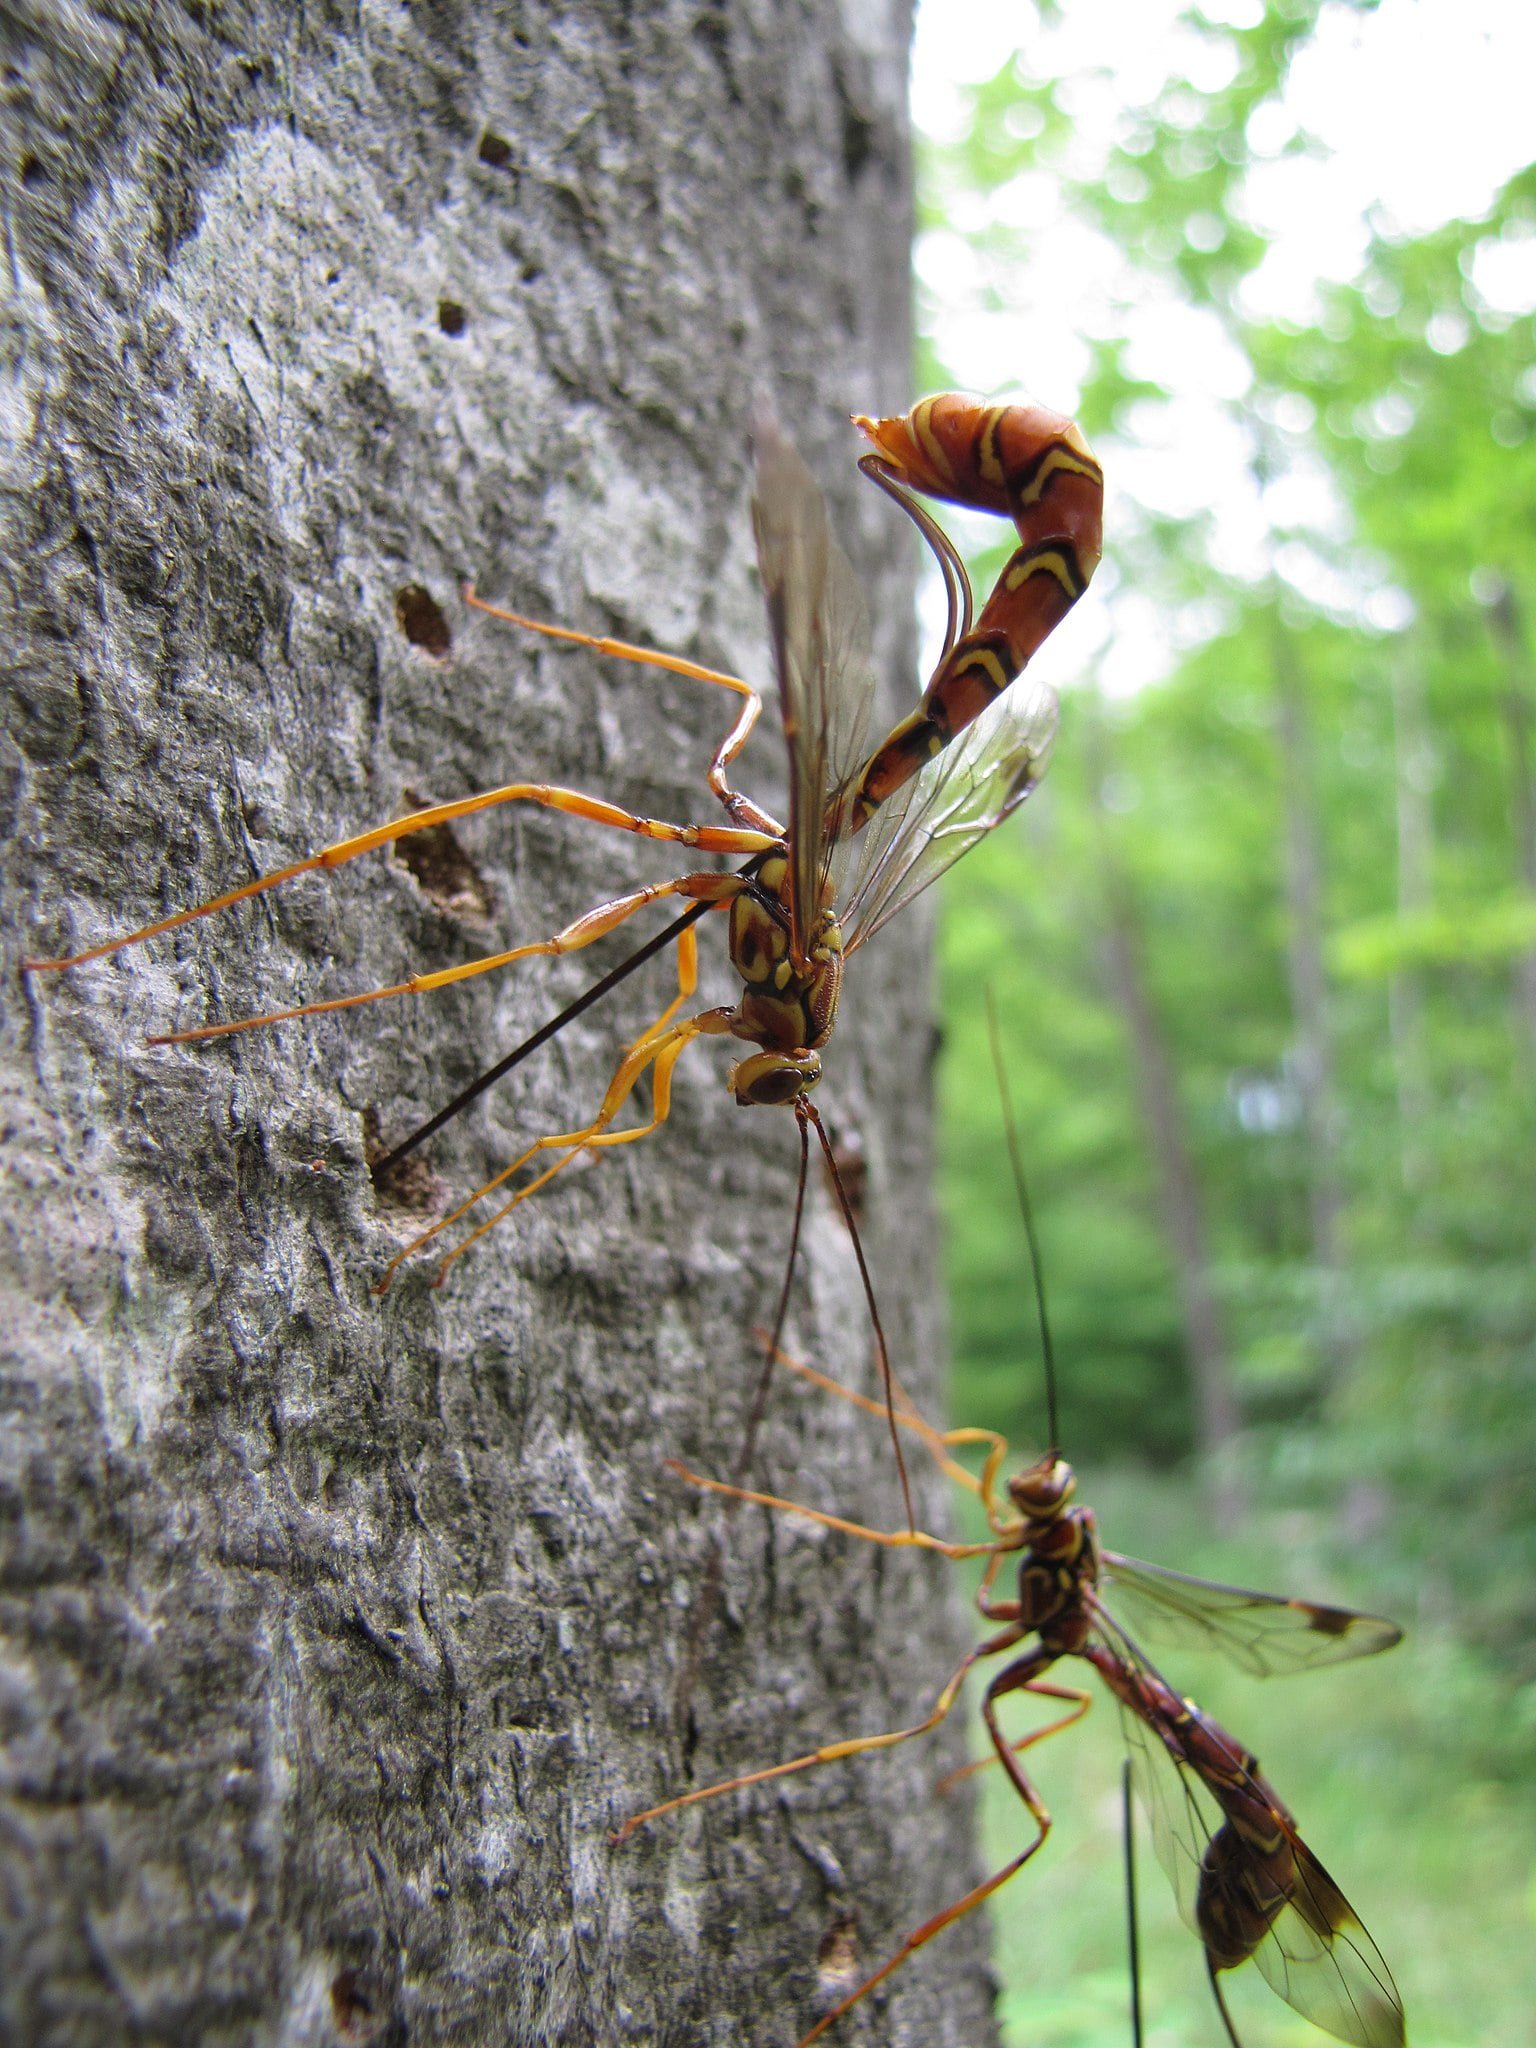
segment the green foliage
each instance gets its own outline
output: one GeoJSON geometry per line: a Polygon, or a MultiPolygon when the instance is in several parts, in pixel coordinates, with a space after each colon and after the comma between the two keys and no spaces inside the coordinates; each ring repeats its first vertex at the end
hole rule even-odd
{"type": "MultiPolygon", "coordinates": [[[[1274,532],[1277,572],[1292,541],[1333,578],[1326,602],[1281,579],[1246,584],[1213,568],[1209,520],[1132,510],[1111,544],[1104,586],[1165,603],[1171,643],[1188,647],[1165,680],[1113,706],[1068,692],[1056,764],[1036,804],[950,878],[943,930],[945,1176],[960,1414],[1038,1446],[1045,1432],[1038,1343],[978,996],[995,987],[1046,1255],[1068,1451],[1176,1468],[1196,1444],[1176,1273],[1124,1015],[1107,962],[1111,896],[1128,905],[1196,1170],[1243,1427],[1238,1463],[1253,1503],[1314,1514],[1399,1608],[1432,1616],[1449,1663],[1536,1684],[1536,1217],[1531,1164],[1536,1152],[1536,908],[1519,754],[1536,705],[1536,324],[1498,304],[1499,266],[1536,236],[1536,166],[1511,179],[1486,216],[1409,240],[1377,221],[1358,277],[1322,291],[1314,318],[1255,323],[1242,291],[1267,249],[1241,208],[1255,133],[1317,21],[1317,0],[1270,5],[1245,29],[1187,12],[1210,60],[1124,119],[1106,159],[1085,176],[1073,137],[1082,81],[1034,76],[1020,59],[972,91],[970,132],[929,154],[924,221],[969,237],[980,305],[1000,299],[1031,238],[989,211],[987,195],[1020,174],[1049,172],[1061,207],[1114,246],[1131,277],[1216,321],[1248,371],[1234,414],[1258,486],[1302,469],[1326,479],[1340,513],[1333,525],[1274,532]],[[1319,1259],[1316,1137],[1307,1135],[1286,838],[1300,815],[1319,855],[1342,1263],[1338,1278],[1319,1259]],[[1306,746],[1287,763],[1285,702],[1298,712],[1306,746]]],[[[1083,412],[1108,461],[1172,395],[1132,366],[1137,304],[1129,290],[1093,333],[1083,412]]],[[[1472,1715],[1461,1731],[1481,1778],[1521,1776],[1526,1752],[1472,1715]]],[[[930,344],[929,386],[948,382],[930,344]]]]}
{"type": "MultiPolygon", "coordinates": [[[[1446,1630],[1409,1604],[1410,1637],[1382,1661],[1259,1684],[1210,1659],[1181,1656],[1172,1678],[1253,1749],[1300,1822],[1306,1840],[1341,1885],[1386,1954],[1405,2004],[1414,2048],[1459,2048],[1525,2039],[1536,1994],[1536,1946],[1530,1939],[1530,1795],[1511,1795],[1508,1779],[1531,1738],[1531,1694],[1516,1692],[1446,1630]]],[[[1058,1822],[1037,1863],[1000,1894],[993,1909],[1006,1984],[1000,2012],[1010,2048],[1126,2048],[1127,2024],[1118,1770],[1122,1747],[1113,1703],[1100,1696],[1085,1722],[1029,1753],[1028,1764],[1058,1822]]],[[[1376,1591],[1365,1573],[1335,1579],[1326,1569],[1327,1531],[1295,1512],[1266,1519],[1240,1547],[1214,1544],[1171,1490],[1085,1474],[1112,1540],[1240,1582],[1272,1575],[1272,1557],[1283,1550],[1298,1589],[1373,1605],[1376,1591]]],[[[1139,1812],[1139,1913],[1149,2042],[1215,2043],[1220,2037],[1196,1943],[1181,1923],[1139,1812]]],[[[1307,2048],[1323,2039],[1284,2008],[1249,1968],[1225,1980],[1245,2048],[1307,2048]]],[[[1021,1847],[1019,1806],[995,1771],[986,1774],[987,1856],[994,1867],[1021,1847]]],[[[1031,1716],[1016,1709],[1008,1724],[1023,1731],[1031,1716]]]]}
{"type": "MultiPolygon", "coordinates": [[[[1260,1687],[1181,1658],[1167,1671],[1254,1748],[1395,1967],[1418,2048],[1525,2039],[1533,2006],[1532,1735],[1536,1728],[1536,564],[1536,323],[1499,300],[1536,236],[1536,166],[1512,178],[1485,216],[1408,239],[1377,219],[1358,275],[1288,322],[1253,320],[1246,289],[1267,248],[1241,209],[1255,141],[1286,133],[1275,102],[1321,11],[1314,0],[1272,1],[1242,30],[1187,12],[1203,54],[1150,105],[1126,112],[1107,155],[1086,171],[1073,117],[1093,82],[1033,76],[1020,59],[974,91],[970,132],[929,155],[924,219],[968,238],[975,282],[966,308],[1006,304],[1033,240],[988,199],[1001,183],[1045,173],[1056,207],[1110,245],[1121,270],[1090,331],[1081,414],[1113,477],[1179,411],[1137,347],[1144,308],[1176,304],[1219,332],[1239,363],[1229,412],[1258,491],[1290,476],[1324,480],[1337,516],[1273,527],[1267,580],[1225,575],[1215,519],[1120,502],[1100,583],[1085,603],[1113,620],[1155,603],[1176,658],[1166,678],[1111,706],[1084,689],[1067,692],[1056,764],[1035,803],[948,878],[942,932],[942,1162],[957,1360],[955,1414],[1039,1449],[1046,1433],[1039,1340],[979,997],[994,988],[1045,1260],[1060,1371],[1062,1435],[1110,1544],[1218,1578],[1352,1601],[1403,1620],[1409,1640],[1385,1662],[1260,1687]],[[1205,1215],[1208,1280],[1223,1321],[1242,1433],[1228,1455],[1249,1507],[1240,1541],[1213,1538],[1196,1454],[1198,1424],[1163,1186],[1137,1080],[1144,1071],[1108,942],[1115,925],[1131,931],[1205,1215]],[[1314,848],[1331,1073],[1331,1120],[1307,1119],[1311,1047],[1298,1011],[1296,848],[1314,848]],[[1319,1157],[1330,1141],[1339,1251],[1322,1256],[1319,1157]]],[[[1115,1711],[1106,1704],[1027,1760],[1059,1822],[1040,1860],[995,1902],[1006,2038],[1036,2048],[1126,2041],[1115,1711]]],[[[1217,2039],[1197,1947],[1179,1925],[1143,1839],[1149,2040],[1217,2039]]],[[[1234,2015],[1252,2047],[1320,2039],[1256,1982],[1232,1982],[1234,2015]]],[[[991,1772],[985,1793],[997,1864],[1021,1847],[1019,1803],[991,1772]]],[[[952,383],[929,340],[926,388],[952,383]]]]}

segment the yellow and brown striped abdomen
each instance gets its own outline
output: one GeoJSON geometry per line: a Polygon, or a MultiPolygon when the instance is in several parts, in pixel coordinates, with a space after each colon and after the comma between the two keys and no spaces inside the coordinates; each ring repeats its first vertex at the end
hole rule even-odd
{"type": "Polygon", "coordinates": [[[1102,540],[1102,472],[1074,422],[1033,403],[993,406],[952,393],[921,400],[906,416],[875,420],[856,415],[855,423],[872,443],[881,469],[892,481],[916,492],[1011,517],[1021,541],[987,600],[972,630],[955,640],[929,682],[919,708],[892,731],[868,761],[853,804],[854,830],[1010,685],[1085,589],[1100,559],[1102,540]]]}
{"type": "Polygon", "coordinates": [[[925,495],[1012,518],[1026,547],[1055,536],[1069,541],[1078,558],[1081,581],[1085,587],[1099,561],[1102,541],[1102,472],[1077,425],[1067,417],[1030,402],[994,405],[952,392],[923,399],[904,416],[876,419],[856,415],[853,420],[871,443],[887,472],[897,481],[925,495]]]}

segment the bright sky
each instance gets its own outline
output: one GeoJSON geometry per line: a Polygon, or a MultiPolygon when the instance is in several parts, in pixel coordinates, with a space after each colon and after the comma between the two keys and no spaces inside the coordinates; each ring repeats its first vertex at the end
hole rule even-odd
{"type": "MultiPolygon", "coordinates": [[[[1131,367],[1170,387],[1174,400],[1136,419],[1136,444],[1110,448],[1107,522],[1113,531],[1117,495],[1172,514],[1213,506],[1219,567],[1249,579],[1276,567],[1311,599],[1352,611],[1387,629],[1407,621],[1402,594],[1345,580],[1310,539],[1344,538],[1344,518],[1325,476],[1302,461],[1261,497],[1248,473],[1246,434],[1224,406],[1247,390],[1247,364],[1214,319],[1132,272],[1110,244],[1061,212],[1050,171],[1030,171],[996,194],[986,214],[924,235],[916,255],[920,276],[943,304],[935,340],[961,386],[989,392],[1012,386],[1071,412],[1087,362],[1087,335],[1128,333],[1131,367]],[[964,232],[994,221],[1027,233],[1030,261],[1014,272],[981,274],[964,232]],[[1002,304],[980,306],[983,288],[1002,304]]],[[[1332,4],[1293,70],[1283,104],[1259,112],[1249,136],[1261,159],[1246,181],[1241,208],[1274,242],[1248,293],[1253,313],[1305,318],[1315,309],[1318,282],[1352,278],[1366,249],[1367,214],[1410,235],[1484,211],[1504,181],[1536,155],[1536,0],[1386,0],[1371,14],[1332,4]],[[1279,154],[1299,130],[1324,146],[1324,157],[1279,154]]],[[[1068,0],[1059,23],[1042,29],[1026,0],[920,0],[913,65],[913,109],[919,127],[939,139],[957,134],[964,110],[957,87],[992,76],[1018,48],[1034,76],[1057,79],[1075,125],[1072,170],[1092,176],[1128,116],[1181,78],[1207,90],[1226,82],[1210,42],[1180,25],[1181,0],[1068,0]]],[[[1040,666],[1061,680],[1092,662],[1110,691],[1125,693],[1164,671],[1182,643],[1211,629],[1209,618],[1171,619],[1164,608],[1119,591],[1109,609],[1084,607],[1040,666]]],[[[1486,246],[1472,282],[1495,314],[1536,311],[1536,237],[1486,246]]],[[[1243,26],[1259,18],[1258,0],[1205,0],[1209,20],[1243,26]]]]}

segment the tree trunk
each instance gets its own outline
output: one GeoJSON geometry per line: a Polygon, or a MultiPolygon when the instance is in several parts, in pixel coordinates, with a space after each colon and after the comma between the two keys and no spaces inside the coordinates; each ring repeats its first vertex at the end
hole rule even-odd
{"type": "MultiPolygon", "coordinates": [[[[1489,599],[1489,617],[1503,670],[1502,710],[1508,739],[1511,773],[1511,805],[1517,879],[1526,891],[1536,893],[1536,770],[1532,759],[1530,661],[1520,609],[1511,586],[1501,579],[1489,599]]],[[[1514,967],[1518,1041],[1528,1066],[1536,1055],[1536,949],[1517,954],[1514,967]]]]}
{"type": "MultiPolygon", "coordinates": [[[[1421,677],[1410,657],[1402,656],[1393,668],[1392,687],[1397,856],[1397,910],[1404,920],[1420,919],[1431,907],[1434,840],[1433,794],[1435,757],[1421,677]]],[[[1404,967],[1394,972],[1389,987],[1389,1017],[1398,1108],[1400,1170],[1405,1187],[1415,1192],[1425,1185],[1425,1133],[1434,1107],[1424,1015],[1424,977],[1417,967],[1404,967]]]]}
{"type": "Polygon", "coordinates": [[[1150,1144],[1164,1237],[1174,1266],[1186,1354],[1194,1397],[1198,1444],[1215,1520],[1227,1530],[1240,1522],[1245,1503],[1232,1455],[1242,1419],[1232,1381],[1225,1329],[1212,1278],[1209,1242],[1202,1198],[1167,1040],[1153,1002],[1142,948],[1140,922],[1129,879],[1110,832],[1102,794],[1109,771],[1108,740],[1101,715],[1095,710],[1087,722],[1093,755],[1090,789],[1097,835],[1110,987],[1126,1029],[1138,1101],[1150,1144]]]}
{"type": "MultiPolygon", "coordinates": [[[[663,959],[451,1127],[386,1203],[364,1164],[370,1133],[391,1141],[626,951],[626,933],[583,954],[200,1048],[149,1049],[145,1033],[385,983],[550,932],[595,901],[697,862],[577,820],[511,806],[63,976],[15,977],[21,956],[86,946],[411,807],[518,777],[585,787],[646,814],[719,822],[702,771],[737,704],[719,690],[559,648],[465,611],[456,589],[766,677],[765,633],[751,572],[745,420],[766,389],[822,478],[870,595],[887,711],[914,688],[909,551],[855,471],[843,414],[908,403],[906,0],[873,9],[363,6],[35,2],[8,34],[5,877],[6,1354],[1,1442],[4,1798],[0,2032],[30,2042],[785,2042],[973,1877],[966,1799],[929,1799],[964,1732],[727,1797],[610,1848],[613,1825],[655,1800],[924,1710],[970,1631],[940,1560],[888,1555],[754,1509],[733,1524],[723,1602],[684,1727],[670,1709],[716,1512],[661,1468],[667,1453],[720,1473],[734,1456],[786,1247],[797,1145],[791,1117],[733,1106],[713,1041],[684,1059],[665,1131],[570,1172],[462,1260],[439,1292],[418,1263],[381,1299],[373,1283],[431,1204],[592,1113],[620,1051],[672,994],[663,959]]],[[[928,1133],[925,918],[912,915],[851,972],[823,1094],[871,1101],[865,1227],[898,1370],[931,1407],[938,1375],[928,1133]]],[[[901,1511],[885,1432],[849,1407],[779,1384],[758,1470],[778,1490],[887,1527],[901,1511]]],[[[848,2038],[972,2044],[992,2037],[980,1915],[901,1970],[848,2038]]],[[[796,1347],[868,1387],[868,1331],[847,1235],[817,1178],[791,1325],[796,1347]]],[[[785,788],[771,711],[742,778],[772,808],[785,788]]],[[[717,918],[704,926],[702,1003],[733,1000],[717,918]]],[[[915,1468],[922,1517],[943,1515],[931,1474],[915,1468]]]]}
{"type": "Polygon", "coordinates": [[[1296,1041],[1296,1065],[1307,1144],[1306,1166],[1312,1261],[1319,1285],[1319,1325],[1325,1374],[1330,1385],[1342,1383],[1352,1365],[1355,1349],[1346,1314],[1347,1277],[1343,1235],[1344,1196],[1339,1164],[1339,1111],[1323,943],[1322,862],[1311,734],[1304,684],[1293,642],[1277,612],[1273,626],[1285,824],[1284,858],[1288,967],[1296,1041]]]}

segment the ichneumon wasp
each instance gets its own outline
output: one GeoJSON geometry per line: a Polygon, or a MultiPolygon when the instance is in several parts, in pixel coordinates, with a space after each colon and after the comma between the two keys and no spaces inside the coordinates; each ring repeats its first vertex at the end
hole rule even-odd
{"type": "MultiPolygon", "coordinates": [[[[682,1795],[629,1818],[614,1841],[676,1809],[825,1763],[896,1746],[930,1731],[950,1712],[971,1667],[982,1660],[1007,1658],[988,1684],[980,1708],[990,1747],[1031,1819],[1034,1837],[1011,1861],[910,1933],[891,1957],[815,2022],[798,2043],[807,2048],[929,1941],[1001,1888],[1040,1851],[1051,1829],[1051,1815],[1020,1760],[1023,1752],[1083,1718],[1093,1694],[1051,1676],[1063,1658],[1090,1662],[1120,1706],[1134,1783],[1151,1819],[1157,1855],[1172,1883],[1182,1916],[1201,1942],[1217,2008],[1229,2042],[1240,2048],[1219,1977],[1252,1959],[1274,1990],[1297,2011],[1354,2048],[1402,2048],[1404,2016],[1389,1970],[1359,1918],[1298,1833],[1295,1820],[1250,1754],[1219,1723],[1167,1684],[1115,1611],[1120,1604],[1173,1640],[1219,1650],[1254,1677],[1304,1670],[1387,1650],[1400,1640],[1400,1629],[1380,1617],[1198,1579],[1101,1548],[1092,1509],[1073,1504],[1076,1476],[1058,1451],[1055,1369],[1033,1223],[1004,1085],[1008,1146],[1036,1280],[1052,1448],[997,1488],[1008,1444],[997,1432],[966,1428],[941,1433],[901,1395],[895,1419],[920,1439],[943,1470],[979,1496],[993,1535],[986,1543],[953,1543],[919,1530],[879,1531],[792,1501],[706,1478],[671,1460],[668,1467],[695,1488],[797,1515],[880,1546],[929,1548],[951,1558],[986,1558],[977,1605],[998,1630],[961,1659],[925,1718],[906,1728],[824,1745],[811,1753],[682,1795]],[[1067,1709],[1020,1739],[1003,1730],[998,1704],[1018,1692],[1067,1709]],[[952,1456],[963,1445],[986,1446],[979,1478],[952,1456]],[[992,1587],[1008,1559],[1017,1559],[1016,1591],[996,1598],[992,1587]]],[[[780,1362],[830,1393],[877,1414],[881,1406],[781,1353],[780,1362]]]]}
{"type": "Polygon", "coordinates": [[[678,996],[621,1057],[595,1117],[577,1129],[544,1136],[391,1261],[385,1275],[544,1155],[554,1155],[441,1261],[437,1277],[475,1240],[584,1151],[633,1142],[658,1129],[669,1113],[673,1067],[695,1037],[728,1036],[757,1048],[732,1066],[728,1082],[740,1104],[788,1104],[823,1137],[809,1095],[833,1028],[845,963],[874,933],[1027,796],[1039,780],[1055,721],[1048,692],[1026,699],[1008,686],[1086,586],[1100,555],[1102,475],[1073,423],[1036,405],[992,406],[950,394],[924,400],[902,417],[856,422],[873,445],[860,466],[911,518],[938,560],[949,603],[944,649],[917,709],[871,748],[866,737],[875,687],[863,601],[853,570],[831,535],[820,489],[769,414],[757,414],[754,524],[790,766],[788,823],[782,825],[731,783],[729,771],[760,715],[761,697],[746,681],[688,660],[500,611],[465,589],[471,606],[536,632],[717,686],[739,695],[743,708],[711,760],[706,779],[730,822],[716,827],[643,817],[607,800],[547,783],[517,782],[411,812],[132,932],[57,958],[26,961],[30,972],[72,969],[453,820],[513,802],[540,805],[606,828],[745,861],[735,872],[691,871],[601,903],[553,936],[366,991],[162,1035],[151,1043],[182,1044],[433,989],[531,957],[573,952],[614,931],[648,904],[669,897],[728,914],[730,956],[744,987],[736,1005],[679,1016],[697,982],[697,935],[687,917],[674,928],[678,996]],[[1021,540],[977,618],[960,556],[913,492],[1011,516],[1021,540]],[[652,1114],[639,1126],[612,1128],[638,1082],[651,1074],[652,1114]],[[852,885],[844,887],[854,846],[861,855],[852,885]]]}

